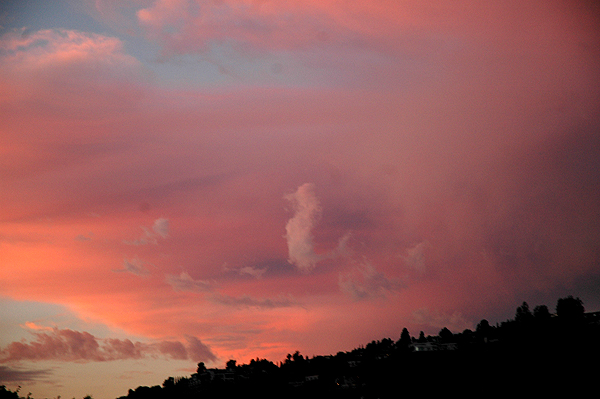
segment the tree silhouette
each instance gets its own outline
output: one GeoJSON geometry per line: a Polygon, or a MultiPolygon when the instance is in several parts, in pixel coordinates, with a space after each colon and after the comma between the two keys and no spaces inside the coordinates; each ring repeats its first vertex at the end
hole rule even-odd
{"type": "Polygon", "coordinates": [[[452,341],[454,337],[453,333],[447,328],[446,327],[442,328],[438,334],[439,337],[442,343],[445,343],[452,342],[452,341]]]}
{"type": "Polygon", "coordinates": [[[550,320],[551,316],[547,306],[545,305],[539,305],[534,308],[533,313],[534,319],[538,322],[544,322],[550,320]]]}
{"type": "Polygon", "coordinates": [[[403,328],[400,338],[397,344],[398,348],[403,351],[406,351],[409,347],[411,343],[411,337],[407,328],[403,328]]]}
{"type": "Polygon", "coordinates": [[[230,371],[232,371],[236,369],[236,360],[232,359],[231,359],[227,361],[226,365],[226,369],[230,371]]]}
{"type": "Polygon", "coordinates": [[[533,315],[530,310],[528,305],[527,302],[523,302],[521,306],[517,308],[515,317],[515,321],[518,323],[523,324],[529,324],[533,319],[533,315]]]}
{"type": "Polygon", "coordinates": [[[484,342],[488,342],[492,329],[492,328],[489,323],[486,319],[482,319],[478,324],[476,328],[476,334],[480,340],[481,339],[484,342]]]}
{"type": "Polygon", "coordinates": [[[166,389],[170,389],[174,388],[175,384],[175,382],[174,377],[168,377],[163,383],[162,387],[166,389]]]}
{"type": "Polygon", "coordinates": [[[303,355],[301,355],[299,351],[296,351],[292,356],[293,361],[296,362],[302,362],[304,359],[303,355]]]}
{"type": "Polygon", "coordinates": [[[403,328],[400,337],[400,342],[403,343],[410,344],[411,341],[411,337],[409,331],[408,332],[407,328],[403,328]]]}
{"type": "Polygon", "coordinates": [[[206,371],[206,367],[204,362],[199,362],[197,366],[197,373],[200,374],[204,373],[206,371]]]}
{"type": "Polygon", "coordinates": [[[0,399],[19,399],[18,392],[19,389],[15,392],[8,390],[4,385],[0,385],[0,399]]]}
{"type": "Polygon", "coordinates": [[[582,319],[585,311],[582,300],[579,297],[575,298],[570,295],[565,298],[561,298],[557,301],[556,310],[557,316],[561,319],[569,322],[578,321],[582,319]]]}

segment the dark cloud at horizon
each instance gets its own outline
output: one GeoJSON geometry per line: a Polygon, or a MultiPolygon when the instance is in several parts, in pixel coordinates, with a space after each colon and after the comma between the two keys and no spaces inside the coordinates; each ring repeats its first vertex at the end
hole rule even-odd
{"type": "Polygon", "coordinates": [[[52,370],[48,369],[24,369],[20,367],[12,367],[0,365],[0,381],[5,382],[31,382],[43,380],[48,380],[53,375],[52,370]]]}

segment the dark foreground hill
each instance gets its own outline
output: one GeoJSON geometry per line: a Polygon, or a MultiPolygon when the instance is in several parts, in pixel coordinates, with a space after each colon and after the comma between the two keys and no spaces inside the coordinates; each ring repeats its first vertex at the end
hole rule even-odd
{"type": "Polygon", "coordinates": [[[407,330],[403,330],[397,342],[387,338],[347,352],[340,352],[335,355],[305,358],[298,352],[288,355],[284,361],[277,365],[265,359],[252,360],[249,364],[237,365],[235,360],[229,360],[226,369],[206,369],[203,363],[199,363],[197,372],[189,378],[168,378],[161,387],[139,387],[120,399],[189,398],[239,398],[247,396],[265,398],[393,398],[421,395],[441,395],[456,394],[468,397],[510,397],[558,395],[573,397],[593,389],[600,367],[600,313],[585,313],[582,302],[578,298],[569,297],[558,300],[555,314],[551,314],[545,305],[535,307],[532,313],[525,302],[518,308],[514,319],[492,326],[486,320],[482,320],[475,331],[468,330],[454,334],[444,327],[437,336],[411,337],[407,330]]]}
{"type": "Polygon", "coordinates": [[[546,352],[530,351],[518,352],[497,347],[479,351],[434,351],[422,353],[412,352],[400,356],[392,355],[386,358],[368,358],[344,364],[333,358],[308,360],[304,370],[285,370],[284,366],[272,373],[252,372],[246,374],[241,370],[232,370],[230,379],[216,379],[194,384],[194,378],[178,380],[155,387],[141,387],[128,393],[127,398],[241,398],[246,397],[269,398],[394,398],[421,395],[429,396],[455,394],[465,397],[539,397],[548,395],[576,397],[595,385],[598,371],[598,349],[576,353],[565,348],[546,352]]]}
{"type": "MultiPolygon", "coordinates": [[[[456,334],[444,327],[437,336],[426,336],[423,332],[413,338],[405,327],[397,341],[387,338],[372,342],[351,351],[325,356],[305,357],[297,351],[278,364],[266,359],[252,359],[249,364],[237,365],[236,360],[229,360],[225,369],[207,369],[203,363],[198,364],[197,372],[188,377],[169,377],[159,386],[139,386],[118,399],[259,398],[313,399],[328,398],[351,399],[392,398],[441,395],[459,395],[470,398],[485,397],[598,397],[596,382],[600,369],[600,312],[585,313],[582,300],[570,296],[557,300],[556,313],[551,314],[545,305],[537,306],[531,312],[526,302],[517,308],[515,318],[492,326],[485,320],[481,320],[475,331],[467,330],[456,334]]],[[[18,392],[13,392],[1,386],[0,399],[20,399],[18,392]]]]}

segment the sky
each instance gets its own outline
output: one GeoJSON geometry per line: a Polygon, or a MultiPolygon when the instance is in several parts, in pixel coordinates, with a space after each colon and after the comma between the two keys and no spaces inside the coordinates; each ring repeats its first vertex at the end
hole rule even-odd
{"type": "Polygon", "coordinates": [[[484,318],[493,324],[512,318],[521,302],[554,308],[558,298],[572,295],[581,298],[587,311],[600,311],[600,7],[596,1],[460,0],[122,0],[4,1],[0,3],[0,383],[36,398],[92,396],[96,399],[115,398],[140,385],[160,385],[168,376],[190,376],[199,361],[210,367],[223,367],[229,358],[244,364],[257,357],[278,362],[297,350],[305,356],[336,354],[382,338],[399,339],[401,329],[435,335],[445,326],[455,333],[474,328],[484,318]]]}

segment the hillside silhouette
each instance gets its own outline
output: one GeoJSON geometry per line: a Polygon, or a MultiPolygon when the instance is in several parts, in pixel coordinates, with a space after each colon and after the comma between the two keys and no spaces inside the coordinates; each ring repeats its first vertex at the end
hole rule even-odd
{"type": "MultiPolygon", "coordinates": [[[[206,368],[205,363],[199,363],[196,372],[189,377],[167,377],[161,386],[139,386],[117,399],[218,398],[396,398],[408,395],[430,395],[459,394],[465,397],[514,397],[552,395],[573,397],[593,389],[600,367],[598,363],[600,352],[600,312],[586,313],[582,300],[569,296],[558,300],[553,314],[545,305],[536,306],[532,311],[525,301],[516,310],[515,317],[495,325],[484,319],[479,322],[476,329],[454,333],[443,327],[436,336],[426,336],[422,331],[415,337],[405,328],[401,330],[398,340],[387,338],[373,341],[353,350],[332,355],[307,357],[296,351],[277,364],[269,360],[257,358],[239,366],[234,359],[229,360],[224,369],[206,368]]],[[[0,399],[18,399],[18,394],[1,386],[0,399]]]]}
{"type": "Polygon", "coordinates": [[[393,398],[411,394],[461,394],[468,397],[493,396],[517,396],[565,393],[571,396],[580,390],[585,392],[599,371],[597,360],[600,353],[600,312],[586,313],[581,299],[570,296],[558,300],[553,314],[545,305],[536,306],[532,311],[525,301],[517,308],[514,318],[493,326],[485,319],[480,321],[475,329],[454,333],[443,327],[437,336],[427,336],[422,332],[414,338],[405,327],[397,340],[386,338],[374,341],[351,351],[325,356],[305,357],[297,351],[276,364],[266,359],[254,359],[248,364],[238,365],[233,359],[228,362],[225,369],[207,369],[203,363],[198,364],[197,372],[188,377],[169,377],[161,386],[139,387],[119,399],[258,397],[267,398],[393,398]]]}

